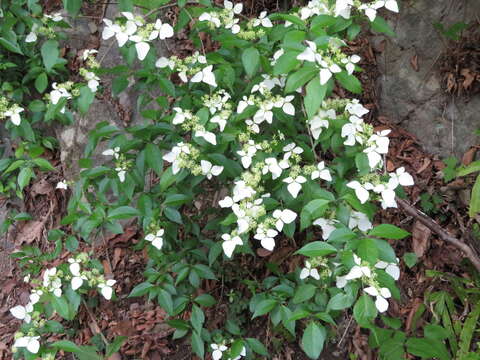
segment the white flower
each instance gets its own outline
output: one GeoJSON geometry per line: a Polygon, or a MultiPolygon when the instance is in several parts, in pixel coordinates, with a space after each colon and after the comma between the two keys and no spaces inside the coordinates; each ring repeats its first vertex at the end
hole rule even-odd
{"type": "Polygon", "coordinates": [[[354,55],[351,56],[346,58],[344,58],[340,61],[344,64],[347,71],[347,73],[351,75],[354,72],[355,68],[355,64],[359,62],[361,60],[360,56],[354,54],[354,55]]]}
{"type": "Polygon", "coordinates": [[[33,304],[30,302],[25,306],[18,305],[10,309],[10,313],[16,318],[22,320],[26,323],[30,323],[31,319],[31,314],[33,311],[33,304]]]}
{"type": "Polygon", "coordinates": [[[391,11],[398,13],[399,11],[398,4],[396,0],[385,0],[385,8],[386,8],[391,11]]]}
{"type": "Polygon", "coordinates": [[[209,181],[212,177],[213,176],[217,176],[221,174],[224,168],[223,166],[214,165],[210,162],[206,160],[201,160],[201,164],[202,174],[206,176],[209,181]]]}
{"type": "Polygon", "coordinates": [[[357,197],[363,205],[369,198],[369,190],[373,190],[374,186],[370,183],[361,184],[357,181],[354,181],[347,183],[347,187],[354,189],[357,197]]]}
{"type": "Polygon", "coordinates": [[[245,169],[249,168],[252,163],[253,156],[256,154],[257,150],[261,148],[260,145],[255,144],[253,140],[249,140],[248,144],[244,149],[246,150],[243,150],[237,151],[237,154],[241,156],[241,162],[243,166],[245,169]]]}
{"type": "Polygon", "coordinates": [[[213,349],[212,356],[212,360],[220,360],[222,357],[223,356],[223,352],[227,350],[228,349],[225,345],[221,344],[211,344],[211,348],[213,349]]]}
{"type": "Polygon", "coordinates": [[[50,269],[48,269],[44,272],[43,279],[43,286],[48,288],[49,291],[53,293],[56,297],[60,297],[62,295],[61,284],[62,286],[61,279],[57,277],[56,278],[57,269],[54,267],[50,269]]]}
{"type": "Polygon", "coordinates": [[[390,179],[388,184],[389,188],[394,189],[399,185],[406,186],[410,186],[414,185],[414,181],[412,176],[407,172],[406,172],[404,167],[401,167],[397,169],[395,173],[390,173],[390,179]]]}
{"type": "Polygon", "coordinates": [[[30,274],[26,274],[28,275],[24,276],[23,281],[26,283],[30,282],[31,275],[30,274]]]}
{"type": "Polygon", "coordinates": [[[284,98],[283,97],[278,100],[278,101],[274,103],[274,106],[280,108],[287,114],[293,116],[295,115],[295,108],[291,103],[291,102],[294,98],[294,96],[293,95],[289,95],[284,98]]]}
{"type": "Polygon", "coordinates": [[[188,120],[192,119],[192,114],[190,111],[186,110],[185,111],[182,109],[178,107],[174,107],[173,109],[176,113],[172,121],[172,124],[176,125],[181,124],[186,120],[188,120]]]}
{"type": "Polygon", "coordinates": [[[248,98],[245,95],[239,103],[238,103],[236,112],[239,114],[243,112],[248,106],[252,106],[255,104],[253,100],[254,99],[248,98]]]}
{"type": "Polygon", "coordinates": [[[241,208],[239,204],[236,203],[232,205],[232,210],[237,217],[237,224],[238,228],[237,230],[238,234],[241,234],[249,230],[251,221],[251,217],[247,215],[246,211],[245,210],[241,208]]]}
{"type": "Polygon", "coordinates": [[[390,130],[384,130],[372,135],[367,141],[367,148],[363,152],[367,154],[369,165],[371,169],[375,169],[379,164],[380,166],[383,164],[382,155],[388,153],[389,142],[389,138],[387,136],[390,132],[390,130]]]}
{"type": "Polygon", "coordinates": [[[21,118],[20,113],[21,113],[25,110],[23,108],[17,105],[14,105],[11,109],[6,111],[4,114],[5,116],[10,117],[10,120],[14,125],[19,126],[21,122],[21,118]]]}
{"type": "Polygon", "coordinates": [[[137,54],[138,60],[143,61],[147,55],[150,49],[150,44],[144,39],[140,36],[138,35],[134,35],[129,37],[129,40],[135,42],[135,47],[137,54]]]}
{"type": "Polygon", "coordinates": [[[225,208],[231,208],[234,203],[233,199],[230,197],[228,196],[223,199],[219,201],[219,203],[220,207],[225,208]]]}
{"type": "Polygon", "coordinates": [[[336,287],[340,289],[345,287],[348,281],[347,280],[345,276],[337,276],[336,279],[336,287]]]}
{"type": "MultiPolygon", "coordinates": [[[[51,84],[53,89],[50,93],[50,99],[52,104],[55,105],[58,103],[61,98],[71,99],[73,97],[72,96],[66,89],[62,87],[58,87],[57,83],[55,82],[51,84]]],[[[64,109],[62,109],[62,114],[64,111],[64,109]]]]}
{"type": "Polygon", "coordinates": [[[282,231],[283,228],[285,224],[289,224],[293,222],[297,218],[297,214],[291,210],[290,209],[278,210],[278,209],[273,212],[272,216],[276,219],[276,221],[275,225],[278,231],[282,231]]]}
{"type": "Polygon", "coordinates": [[[289,143],[288,145],[284,146],[282,150],[285,152],[284,159],[286,159],[290,158],[293,154],[298,154],[296,155],[302,154],[304,150],[300,147],[298,146],[294,143],[289,143]]]}
{"type": "Polygon", "coordinates": [[[357,142],[362,145],[363,141],[361,135],[363,128],[363,120],[355,115],[349,117],[349,122],[343,125],[341,132],[341,136],[348,138],[344,141],[344,145],[351,146],[355,145],[356,141],[357,142]]]}
{"type": "MultiPolygon", "coordinates": [[[[176,63],[175,65],[175,61],[165,57],[161,57],[156,61],[155,65],[156,67],[161,68],[169,67],[172,70],[174,70],[176,63]]],[[[185,80],[184,82],[186,82],[185,80]]]]}
{"type": "Polygon", "coordinates": [[[38,27],[38,26],[35,22],[32,27],[31,32],[26,36],[25,41],[26,43],[30,43],[35,42],[37,41],[38,37],[35,31],[38,27]]]}
{"type": "Polygon", "coordinates": [[[50,15],[51,14],[44,14],[44,17],[48,19],[50,19],[55,22],[58,22],[63,20],[63,18],[60,12],[57,12],[50,15]]]}
{"type": "Polygon", "coordinates": [[[190,154],[190,150],[188,146],[181,142],[174,146],[171,151],[163,156],[163,160],[167,161],[171,163],[172,163],[172,172],[174,175],[178,173],[181,169],[181,154],[183,153],[188,155],[190,154]]]}
{"type": "Polygon", "coordinates": [[[90,55],[96,54],[99,52],[95,49],[85,49],[82,54],[82,60],[85,61],[87,60],[90,55]]]}
{"type": "Polygon", "coordinates": [[[268,28],[273,27],[273,25],[271,21],[267,16],[267,11],[262,11],[257,19],[254,20],[253,25],[254,27],[258,27],[260,25],[268,28]]]}
{"type": "Polygon", "coordinates": [[[300,175],[295,178],[289,177],[283,179],[283,183],[284,182],[288,184],[287,189],[294,199],[295,198],[296,198],[302,187],[302,184],[306,182],[307,180],[306,178],[300,175]]]}
{"type": "Polygon", "coordinates": [[[325,14],[329,15],[331,13],[330,12],[326,4],[323,3],[318,0],[311,0],[307,5],[307,6],[300,9],[300,16],[302,20],[305,20],[315,15],[325,14]]]}
{"type": "Polygon", "coordinates": [[[364,232],[365,232],[373,228],[373,226],[369,219],[368,219],[367,215],[361,212],[352,211],[350,215],[348,226],[350,229],[354,229],[356,226],[360,230],[364,232]]]}
{"type": "Polygon", "coordinates": [[[349,272],[345,277],[346,280],[352,280],[360,278],[363,276],[370,278],[372,275],[370,268],[367,266],[362,266],[361,261],[361,260],[357,255],[353,254],[355,265],[351,268],[349,272]]]}
{"type": "Polygon", "coordinates": [[[232,33],[233,34],[237,34],[239,33],[241,29],[239,25],[238,26],[239,19],[237,18],[231,18],[229,19],[225,19],[225,21],[224,25],[226,29],[230,29],[232,33]]]}
{"type": "Polygon", "coordinates": [[[213,145],[215,145],[217,144],[216,139],[216,137],[214,133],[204,130],[198,130],[195,132],[195,136],[197,137],[201,137],[206,141],[213,145]]]}
{"type": "Polygon", "coordinates": [[[367,294],[376,297],[375,305],[379,312],[383,313],[383,312],[387,311],[389,304],[387,300],[385,300],[391,297],[391,293],[389,289],[384,287],[384,288],[377,289],[377,288],[371,286],[363,289],[367,294]]]}
{"type": "Polygon", "coordinates": [[[118,159],[120,155],[120,147],[116,147],[112,149],[108,149],[102,152],[102,155],[108,156],[112,156],[116,159],[118,159]]]}
{"type": "Polygon", "coordinates": [[[251,197],[256,194],[256,191],[251,187],[246,185],[246,184],[243,180],[235,181],[235,185],[233,189],[233,201],[236,203],[243,200],[251,197]]]}
{"type": "Polygon", "coordinates": [[[159,19],[157,19],[155,23],[154,28],[155,30],[152,31],[149,37],[149,40],[153,40],[157,38],[161,40],[163,40],[167,38],[170,38],[174,36],[174,31],[173,27],[169,24],[168,23],[164,23],[159,19]]]}
{"type": "Polygon", "coordinates": [[[119,47],[123,47],[129,39],[129,37],[135,33],[137,29],[137,27],[134,22],[127,21],[126,28],[122,29],[119,25],[114,23],[108,19],[103,19],[105,26],[102,33],[102,39],[107,40],[114,36],[115,36],[119,47]]]}
{"type": "Polygon", "coordinates": [[[159,250],[163,247],[163,241],[164,229],[159,229],[155,234],[151,233],[146,235],[145,240],[151,242],[153,246],[159,250]]]}
{"type": "Polygon", "coordinates": [[[213,116],[210,120],[211,123],[217,123],[219,126],[220,131],[223,132],[227,123],[228,117],[228,116],[220,114],[213,116]]]}
{"type": "MultiPolygon", "coordinates": [[[[239,355],[239,356],[236,357],[232,360],[240,360],[241,358],[246,356],[246,348],[244,347],[242,347],[242,349],[239,355]]],[[[231,360],[230,358],[227,360],[231,360]]]]}
{"type": "Polygon", "coordinates": [[[229,234],[223,234],[222,237],[223,240],[222,247],[226,256],[230,259],[236,246],[239,246],[243,245],[243,242],[239,236],[233,236],[233,237],[229,234]]]}
{"type": "Polygon", "coordinates": [[[121,167],[116,167],[115,170],[120,181],[121,182],[123,183],[125,181],[126,177],[126,169],[121,167]]]}
{"type": "Polygon", "coordinates": [[[376,268],[380,269],[384,269],[386,273],[390,275],[394,280],[398,280],[400,276],[400,270],[399,266],[395,263],[388,263],[384,261],[380,261],[375,264],[376,268]]]}
{"type": "Polygon", "coordinates": [[[269,101],[265,101],[260,104],[259,103],[259,108],[255,114],[253,118],[254,123],[260,124],[264,121],[267,121],[267,123],[272,124],[273,117],[273,113],[272,111],[274,104],[273,102],[269,101]]]}
{"type": "Polygon", "coordinates": [[[322,59],[321,55],[317,53],[317,47],[315,42],[310,41],[306,40],[307,46],[304,51],[297,56],[297,60],[301,60],[311,62],[320,62],[322,59]]]}
{"type": "Polygon", "coordinates": [[[87,85],[92,92],[94,93],[98,90],[98,86],[100,85],[99,81],[100,79],[99,77],[94,74],[96,73],[90,72],[86,72],[84,76],[85,80],[87,80],[87,85]]]}
{"type": "Polygon", "coordinates": [[[311,264],[309,261],[305,261],[305,268],[302,269],[299,276],[301,280],[302,280],[310,276],[316,280],[320,280],[320,276],[317,269],[315,268],[312,269],[311,264]]]}
{"type": "Polygon", "coordinates": [[[274,66],[278,60],[284,53],[284,49],[282,48],[281,48],[275,52],[271,61],[271,65],[274,66]]]}
{"type": "Polygon", "coordinates": [[[34,289],[30,295],[29,298],[32,305],[36,304],[40,299],[43,294],[43,291],[41,290],[36,290],[34,289]]]}
{"type": "Polygon", "coordinates": [[[335,110],[331,109],[330,109],[326,111],[320,110],[318,114],[313,117],[309,122],[312,134],[312,135],[315,140],[318,139],[323,129],[323,128],[328,129],[329,125],[329,119],[334,120],[336,119],[336,115],[335,110]]]}
{"type": "Polygon", "coordinates": [[[317,164],[317,170],[313,171],[311,175],[311,179],[314,180],[318,178],[322,179],[326,181],[332,181],[332,178],[330,172],[325,166],[324,160],[317,164]]]}
{"type": "Polygon", "coordinates": [[[281,176],[283,170],[289,168],[289,163],[285,160],[281,160],[279,163],[276,158],[271,157],[269,158],[264,159],[265,165],[262,170],[262,174],[266,175],[269,171],[272,175],[272,179],[274,180],[281,176]]]}
{"type": "Polygon", "coordinates": [[[225,9],[230,10],[235,14],[240,14],[243,10],[243,5],[242,3],[238,3],[234,5],[233,2],[226,0],[224,1],[224,5],[225,9]]]}
{"type": "Polygon", "coordinates": [[[351,9],[353,5],[353,0],[338,0],[336,1],[335,12],[335,16],[341,16],[346,19],[350,19],[351,9]]]}
{"type": "Polygon", "coordinates": [[[275,246],[275,242],[274,238],[278,235],[277,231],[273,229],[265,229],[262,227],[258,227],[257,232],[254,236],[255,240],[260,240],[261,242],[262,247],[266,249],[267,250],[271,251],[273,250],[275,246]]]}
{"type": "Polygon", "coordinates": [[[202,13],[199,18],[199,21],[207,21],[213,24],[217,28],[221,26],[221,22],[216,13],[212,12],[213,13],[202,13]]]}
{"type": "Polygon", "coordinates": [[[377,14],[377,10],[383,6],[384,1],[378,1],[373,3],[363,4],[359,7],[360,10],[364,10],[365,14],[369,19],[372,23],[375,19],[377,14]]]}
{"type": "Polygon", "coordinates": [[[190,81],[194,83],[203,82],[213,87],[217,87],[217,85],[214,73],[212,72],[213,66],[214,65],[210,65],[204,68],[192,77],[190,81]]]}
{"type": "Polygon", "coordinates": [[[358,99],[354,99],[345,106],[345,111],[346,111],[352,115],[354,115],[358,117],[362,117],[363,116],[369,112],[369,110],[364,107],[360,103],[358,99]]]}
{"type": "Polygon", "coordinates": [[[101,293],[104,297],[105,299],[110,300],[112,296],[113,292],[113,288],[112,287],[116,282],[116,280],[110,279],[103,283],[98,284],[98,288],[99,288],[101,293]]]}
{"type": "Polygon", "coordinates": [[[332,77],[333,73],[338,73],[342,71],[340,67],[336,64],[334,63],[330,64],[326,61],[324,60],[318,61],[317,59],[317,61],[321,67],[320,74],[320,83],[321,85],[325,85],[331,77],[332,77]]]}
{"type": "Polygon", "coordinates": [[[27,349],[30,353],[37,354],[39,350],[40,346],[40,344],[38,340],[41,336],[24,336],[26,337],[21,337],[17,339],[13,345],[14,348],[21,348],[23,347],[27,349]]]}
{"type": "Polygon", "coordinates": [[[313,223],[313,225],[316,225],[321,227],[322,231],[322,236],[323,240],[327,240],[332,232],[336,229],[335,224],[339,222],[338,221],[334,219],[318,218],[313,223]]]}

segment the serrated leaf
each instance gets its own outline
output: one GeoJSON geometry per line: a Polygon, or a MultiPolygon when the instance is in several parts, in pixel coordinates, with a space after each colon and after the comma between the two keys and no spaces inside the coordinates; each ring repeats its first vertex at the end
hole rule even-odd
{"type": "Polygon", "coordinates": [[[304,332],[302,337],[301,344],[302,348],[306,354],[310,359],[318,359],[323,349],[326,338],[327,333],[324,327],[312,321],[308,325],[304,332]]]}
{"type": "Polygon", "coordinates": [[[255,311],[252,317],[252,319],[266,314],[268,313],[275,308],[277,304],[278,304],[276,300],[271,299],[267,299],[262,301],[255,306],[255,311]]]}
{"type": "Polygon", "coordinates": [[[259,51],[255,48],[254,47],[250,47],[243,51],[241,59],[245,70],[248,76],[251,77],[258,71],[260,64],[260,55],[259,51]]]}
{"type": "Polygon", "coordinates": [[[379,237],[390,239],[399,240],[404,238],[410,235],[410,233],[394,225],[388,224],[382,224],[375,227],[370,231],[368,235],[370,236],[379,237]]]}
{"type": "Polygon", "coordinates": [[[310,257],[317,257],[324,256],[338,252],[337,251],[337,249],[333,246],[323,241],[316,241],[309,243],[294,253],[310,257]]]}

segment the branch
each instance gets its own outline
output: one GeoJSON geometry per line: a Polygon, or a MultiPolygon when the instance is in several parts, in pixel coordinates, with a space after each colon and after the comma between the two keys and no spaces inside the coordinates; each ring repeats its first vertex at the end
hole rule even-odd
{"type": "Polygon", "coordinates": [[[409,214],[415,218],[439,236],[439,238],[448,243],[456,247],[461,250],[464,254],[470,261],[480,273],[480,259],[471,247],[464,242],[452,236],[447,232],[437,223],[432,219],[414,207],[404,200],[397,198],[396,200],[405,213],[409,214]]]}

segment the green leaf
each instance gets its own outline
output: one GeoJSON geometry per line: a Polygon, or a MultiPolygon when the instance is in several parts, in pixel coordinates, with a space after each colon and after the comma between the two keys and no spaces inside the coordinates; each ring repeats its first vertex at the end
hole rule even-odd
{"type": "Polygon", "coordinates": [[[300,229],[301,231],[305,229],[311,225],[313,221],[321,217],[324,213],[327,208],[330,201],[325,199],[316,199],[311,201],[306,205],[303,208],[300,215],[300,229]]]}
{"type": "Polygon", "coordinates": [[[160,289],[157,299],[159,304],[168,314],[172,316],[174,312],[173,300],[171,294],[165,290],[164,289],[160,289]]]}
{"type": "Polygon", "coordinates": [[[473,218],[476,214],[480,212],[480,175],[479,175],[476,180],[474,185],[472,189],[471,198],[469,206],[469,216],[473,218]]]}
{"type": "Polygon", "coordinates": [[[420,357],[423,359],[429,359],[438,358],[441,360],[450,360],[451,358],[447,351],[446,353],[445,345],[439,341],[435,341],[431,339],[421,338],[409,338],[406,342],[407,350],[409,353],[420,357]]]}
{"type": "Polygon", "coordinates": [[[133,10],[133,5],[134,1],[132,0],[119,0],[119,10],[121,11],[132,12],[133,10]]]}
{"type": "Polygon", "coordinates": [[[53,40],[48,40],[42,45],[41,49],[41,53],[43,61],[44,64],[47,71],[48,72],[50,72],[55,64],[56,64],[59,56],[59,45],[57,41],[53,40]]]}
{"type": "Polygon", "coordinates": [[[408,252],[404,254],[403,259],[407,267],[411,268],[417,264],[418,258],[416,254],[411,252],[408,252]]]}
{"type": "Polygon", "coordinates": [[[268,356],[268,352],[265,346],[258,340],[254,338],[247,338],[245,339],[247,343],[249,348],[254,352],[260,355],[264,356],[268,356]]]}
{"type": "Polygon", "coordinates": [[[345,71],[341,71],[343,72],[337,73],[335,74],[335,78],[336,78],[342,87],[355,94],[360,94],[362,91],[362,87],[360,82],[354,75],[350,75],[345,71]]]}
{"type": "Polygon", "coordinates": [[[49,161],[43,158],[35,158],[37,159],[33,159],[33,163],[39,167],[40,167],[41,170],[54,171],[56,170],[50,163],[49,161]]]}
{"type": "Polygon", "coordinates": [[[242,62],[245,70],[247,74],[250,78],[258,71],[260,64],[260,56],[259,52],[256,48],[252,47],[250,47],[243,51],[242,56],[242,62]]]}
{"type": "Polygon", "coordinates": [[[174,208],[166,206],[164,210],[164,214],[166,218],[178,224],[183,224],[181,215],[179,211],[174,208]]]}
{"type": "Polygon", "coordinates": [[[135,286],[132,290],[128,296],[129,298],[131,297],[135,297],[142,296],[148,293],[154,286],[154,285],[148,282],[144,282],[135,286]]]}
{"type": "Polygon", "coordinates": [[[75,353],[80,351],[80,347],[74,343],[70,341],[66,340],[60,340],[62,341],[57,341],[50,345],[52,347],[66,351],[75,353]]]}
{"type": "Polygon", "coordinates": [[[290,71],[297,67],[300,63],[300,61],[296,59],[298,53],[296,52],[286,52],[279,58],[275,64],[273,69],[274,75],[288,74],[290,71]]]}
{"type": "Polygon", "coordinates": [[[310,257],[317,257],[324,256],[335,253],[338,251],[335,247],[324,241],[316,241],[309,243],[294,253],[310,257]]]}
{"type": "Polygon", "coordinates": [[[371,296],[363,294],[357,301],[353,309],[353,314],[355,319],[359,325],[367,325],[371,323],[376,317],[378,313],[374,302],[371,296]]]}
{"type": "Polygon", "coordinates": [[[166,198],[163,204],[165,205],[174,206],[178,206],[191,201],[193,199],[189,196],[184,194],[171,194],[166,197],[166,198]]]}
{"type": "Polygon", "coordinates": [[[192,305],[192,312],[191,316],[190,321],[194,330],[199,333],[201,333],[202,327],[204,323],[205,319],[205,316],[201,308],[196,305],[192,305]]]}
{"type": "Polygon", "coordinates": [[[318,70],[316,67],[309,65],[304,65],[301,69],[293,73],[288,77],[287,82],[285,88],[285,93],[290,93],[296,90],[312,79],[316,75],[318,75],[318,70]]]}
{"type": "Polygon", "coordinates": [[[253,313],[252,319],[257,317],[260,316],[267,314],[277,306],[277,301],[273,299],[267,299],[262,301],[256,305],[254,315],[253,313]]]}
{"type": "Polygon", "coordinates": [[[205,352],[204,343],[200,335],[195,331],[193,331],[191,339],[192,349],[196,355],[197,354],[200,358],[202,358],[203,360],[205,352]]]}
{"type": "Polygon", "coordinates": [[[393,37],[397,36],[393,30],[383,17],[377,15],[374,21],[370,22],[371,28],[377,32],[384,33],[392,37],[393,37]]]}
{"type": "Polygon", "coordinates": [[[213,306],[216,302],[215,298],[212,296],[208,294],[202,294],[197,297],[193,300],[196,302],[200,305],[206,307],[208,307],[213,306]]]}
{"type": "Polygon", "coordinates": [[[107,345],[105,357],[107,357],[107,358],[113,355],[114,353],[119,351],[122,345],[128,338],[127,336],[116,336],[112,342],[107,345]]]}
{"type": "Polygon", "coordinates": [[[81,8],[82,4],[82,0],[63,0],[63,3],[64,7],[67,11],[70,16],[75,17],[77,16],[81,8]]]}
{"type": "Polygon", "coordinates": [[[61,317],[67,320],[71,320],[73,319],[73,315],[70,310],[69,304],[64,296],[59,297],[55,296],[53,296],[52,302],[51,302],[54,309],[61,317]]]}
{"type": "Polygon", "coordinates": [[[126,89],[129,83],[128,78],[125,76],[121,76],[119,77],[115,77],[112,82],[112,94],[113,96],[117,96],[123,91],[126,89]]]}
{"type": "Polygon", "coordinates": [[[88,86],[82,86],[80,89],[80,94],[78,98],[78,106],[79,110],[82,114],[86,114],[88,111],[95,97],[95,95],[90,89],[88,86]]]}
{"type": "Polygon", "coordinates": [[[382,224],[375,227],[370,231],[368,235],[370,236],[379,237],[390,239],[399,240],[404,238],[410,235],[410,233],[396,226],[389,224],[382,224]]]}
{"type": "Polygon", "coordinates": [[[344,293],[338,293],[330,299],[327,305],[327,309],[334,310],[342,310],[347,308],[351,306],[353,303],[355,299],[348,295],[344,293]]]}
{"type": "Polygon", "coordinates": [[[47,75],[46,73],[42,73],[36,78],[35,83],[35,87],[39,93],[43,93],[46,89],[48,85],[48,80],[47,75]]]}
{"type": "Polygon", "coordinates": [[[16,41],[14,42],[8,40],[3,37],[0,37],[0,45],[1,45],[11,52],[17,53],[18,54],[23,55],[23,53],[18,44],[16,41]]]}
{"type": "Polygon", "coordinates": [[[146,145],[145,152],[145,159],[148,166],[153,169],[158,176],[162,176],[163,169],[162,162],[158,160],[161,159],[162,155],[157,145],[150,143],[146,145]]]}
{"type": "Polygon", "coordinates": [[[358,244],[357,251],[358,256],[364,260],[365,260],[371,263],[376,263],[378,259],[379,255],[379,252],[376,243],[374,239],[367,238],[363,238],[361,239],[360,239],[358,244]]]}
{"type": "Polygon", "coordinates": [[[121,206],[109,211],[108,215],[108,219],[110,220],[119,219],[127,219],[136,216],[140,215],[139,211],[136,209],[129,206],[121,206]]]}
{"type": "Polygon", "coordinates": [[[480,160],[478,161],[472,162],[471,164],[465,167],[461,167],[457,169],[457,176],[465,176],[470,174],[476,172],[480,171],[480,160]]]}
{"type": "Polygon", "coordinates": [[[306,354],[310,359],[318,359],[323,349],[326,338],[327,333],[324,327],[312,321],[308,325],[304,332],[302,337],[301,344],[302,348],[306,354]]]}
{"type": "Polygon", "coordinates": [[[474,309],[470,313],[464,323],[460,334],[459,349],[458,353],[456,354],[458,359],[462,359],[462,356],[466,356],[468,354],[473,336],[477,329],[477,322],[480,315],[480,302],[476,302],[474,309]]]}
{"type": "Polygon", "coordinates": [[[316,288],[317,287],[311,284],[303,284],[296,288],[295,294],[292,300],[294,304],[298,304],[303,302],[311,298],[315,295],[316,288]]]}
{"type": "Polygon", "coordinates": [[[18,179],[17,179],[20,190],[22,190],[29,184],[31,179],[34,175],[34,174],[33,170],[29,167],[24,167],[26,168],[22,168],[18,176],[18,179]]]}
{"type": "Polygon", "coordinates": [[[315,116],[323,101],[326,95],[327,85],[321,85],[320,82],[319,77],[314,77],[308,84],[306,87],[306,95],[304,101],[305,109],[307,113],[307,117],[310,119],[315,116]]]}
{"type": "Polygon", "coordinates": [[[76,237],[74,236],[68,236],[66,240],[65,246],[68,251],[72,252],[76,251],[79,245],[79,243],[76,237]]]}

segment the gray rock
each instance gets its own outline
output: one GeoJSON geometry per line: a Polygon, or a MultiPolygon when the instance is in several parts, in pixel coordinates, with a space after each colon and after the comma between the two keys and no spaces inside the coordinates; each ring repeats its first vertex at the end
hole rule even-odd
{"type": "MultiPolygon", "coordinates": [[[[417,137],[426,151],[444,157],[452,155],[461,156],[469,147],[479,142],[473,131],[480,129],[480,97],[476,96],[469,100],[454,97],[444,92],[441,85],[442,79],[438,67],[439,58],[446,48],[446,38],[437,32],[433,24],[439,22],[447,27],[459,21],[468,23],[476,19],[480,12],[480,1],[444,1],[416,0],[409,2],[402,2],[403,6],[399,15],[389,20],[397,35],[396,37],[386,37],[384,51],[378,54],[377,61],[381,75],[377,82],[381,115],[385,115],[394,123],[399,124],[417,137]],[[411,60],[416,55],[418,60],[418,70],[411,65],[411,60]]],[[[374,37],[372,42],[378,46],[383,37],[374,37]]]]}

